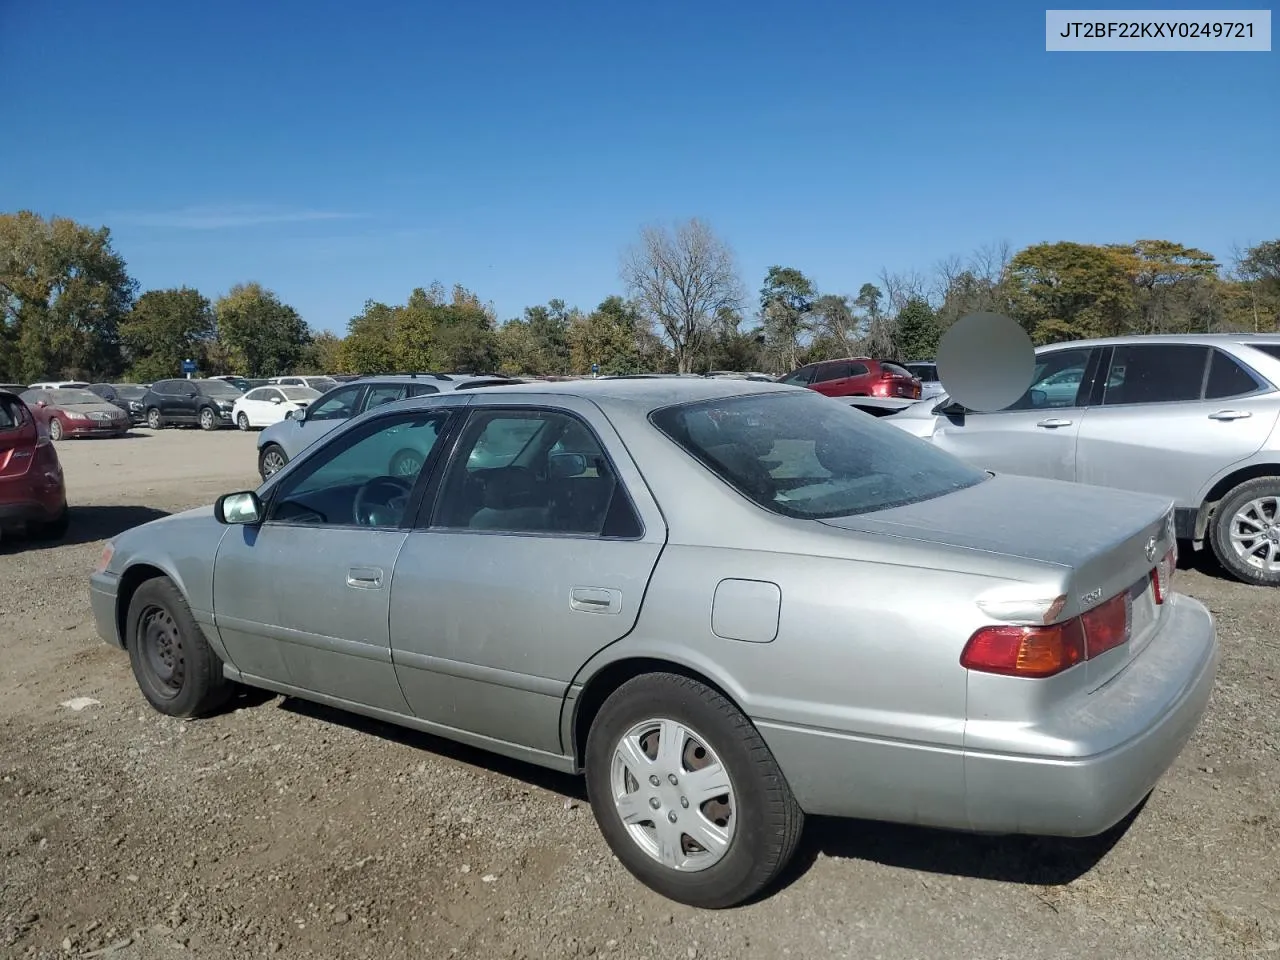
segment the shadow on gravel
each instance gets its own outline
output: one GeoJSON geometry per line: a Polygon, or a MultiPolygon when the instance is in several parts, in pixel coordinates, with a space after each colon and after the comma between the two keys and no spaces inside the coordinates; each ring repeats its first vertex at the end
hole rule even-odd
{"type": "Polygon", "coordinates": [[[309,701],[285,697],[281,702],[282,709],[323,722],[335,724],[484,769],[581,802],[586,802],[585,784],[581,778],[551,770],[523,761],[515,760],[429,734],[353,714],[309,701]]]}
{"type": "Polygon", "coordinates": [[[44,550],[65,546],[83,544],[110,538],[128,529],[170,515],[165,511],[138,505],[92,506],[77,506],[73,504],[70,509],[70,522],[67,534],[57,541],[46,541],[17,534],[7,535],[0,541],[0,554],[44,550]]]}
{"type": "Polygon", "coordinates": [[[1225,571],[1208,545],[1198,551],[1194,549],[1189,541],[1178,541],[1178,555],[1177,570],[1181,571],[1192,570],[1212,578],[1234,581],[1233,577],[1225,571]]]}
{"type": "Polygon", "coordinates": [[[920,827],[810,816],[797,855],[774,889],[783,889],[804,874],[820,855],[873,862],[887,866],[935,874],[990,880],[1014,884],[1053,886],[1063,885],[1078,879],[1101,861],[1124,835],[1147,803],[1145,797],[1138,807],[1111,830],[1092,838],[1063,838],[979,835],[920,827]]]}

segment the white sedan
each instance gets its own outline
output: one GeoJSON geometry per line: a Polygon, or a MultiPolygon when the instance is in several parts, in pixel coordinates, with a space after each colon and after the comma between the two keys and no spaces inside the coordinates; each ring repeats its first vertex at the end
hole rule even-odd
{"type": "Polygon", "coordinates": [[[263,386],[251,390],[237,400],[233,408],[233,418],[240,430],[267,427],[280,421],[295,412],[304,409],[315,399],[322,395],[319,391],[307,387],[295,386],[263,386]]]}

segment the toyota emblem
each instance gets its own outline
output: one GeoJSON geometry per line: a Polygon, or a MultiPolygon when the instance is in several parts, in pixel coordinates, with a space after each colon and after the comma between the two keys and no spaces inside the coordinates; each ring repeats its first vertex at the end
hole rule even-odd
{"type": "Polygon", "coordinates": [[[1145,554],[1148,561],[1154,561],[1157,550],[1157,541],[1155,537],[1151,537],[1148,541],[1145,548],[1145,554]]]}

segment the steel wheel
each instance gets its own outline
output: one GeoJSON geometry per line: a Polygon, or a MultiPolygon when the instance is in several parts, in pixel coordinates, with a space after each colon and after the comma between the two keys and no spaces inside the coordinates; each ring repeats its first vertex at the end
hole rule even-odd
{"type": "Polygon", "coordinates": [[[1242,563],[1270,575],[1280,574],[1280,496],[1271,495],[1252,499],[1235,511],[1231,517],[1228,533],[1231,546],[1242,563]]]}
{"type": "Polygon", "coordinates": [[[157,693],[169,700],[182,693],[186,675],[186,665],[185,652],[179,627],[174,618],[167,610],[158,606],[148,606],[143,610],[138,627],[138,636],[142,644],[142,652],[158,687],[157,693]]]}
{"type": "Polygon", "coordinates": [[[250,422],[246,413],[242,412],[237,416],[237,425],[241,431],[248,431],[250,428],[250,422]]]}
{"type": "Polygon", "coordinates": [[[734,792],[725,766],[697,731],[672,719],[649,719],[633,726],[615,745],[611,777],[614,804],[633,841],[641,850],[668,868],[684,872],[703,871],[719,862],[730,845],[736,825],[734,792]]]}

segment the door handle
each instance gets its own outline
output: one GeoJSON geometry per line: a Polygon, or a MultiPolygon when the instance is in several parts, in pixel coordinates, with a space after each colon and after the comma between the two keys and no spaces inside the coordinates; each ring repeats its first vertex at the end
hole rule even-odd
{"type": "Polygon", "coordinates": [[[1071,420],[1053,418],[1040,421],[1035,425],[1044,428],[1056,428],[1068,426],[1072,424],[1071,420]]]}
{"type": "Polygon", "coordinates": [[[379,567],[354,567],[347,570],[346,582],[349,587],[360,589],[379,589],[383,583],[384,571],[379,567]]]}
{"type": "Polygon", "coordinates": [[[610,588],[584,587],[575,587],[571,589],[570,602],[571,609],[581,612],[608,614],[616,614],[620,612],[622,603],[622,596],[621,591],[610,588]]]}
{"type": "Polygon", "coordinates": [[[1231,410],[1229,409],[1216,412],[1209,415],[1209,419],[1224,421],[1229,421],[1251,417],[1251,411],[1231,410]]]}

